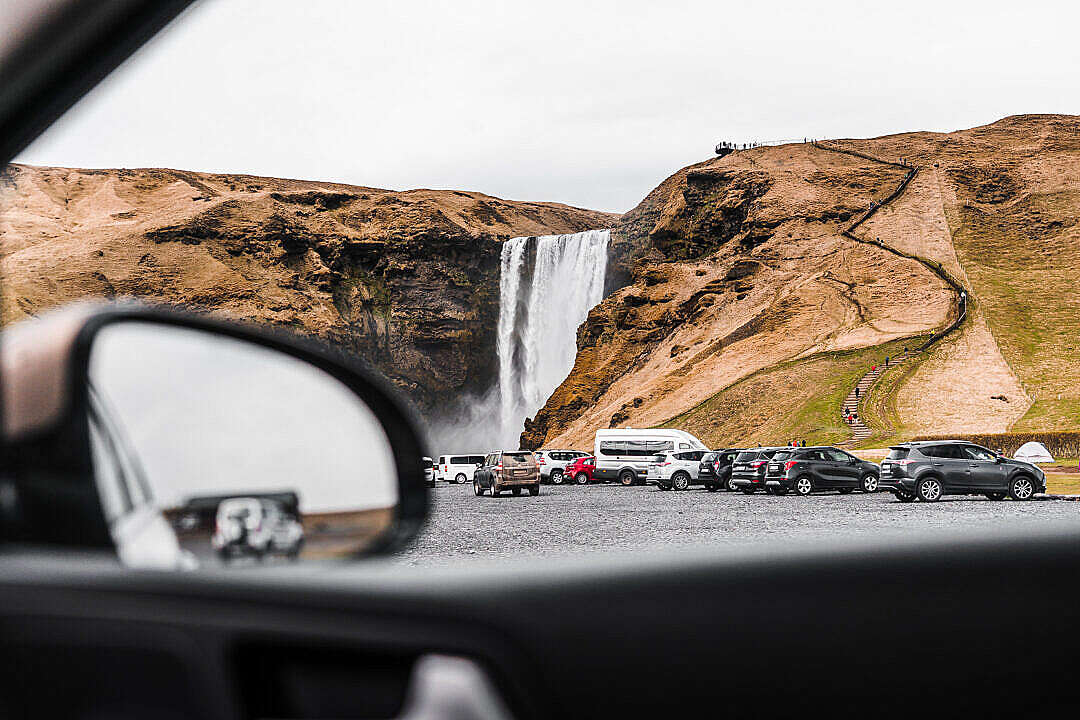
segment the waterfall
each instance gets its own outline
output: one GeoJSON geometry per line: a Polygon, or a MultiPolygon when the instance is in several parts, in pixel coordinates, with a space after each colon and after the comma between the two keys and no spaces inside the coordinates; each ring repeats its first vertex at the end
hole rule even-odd
{"type": "Polygon", "coordinates": [[[485,453],[495,449],[518,449],[525,419],[534,415],[571,371],[577,354],[576,333],[591,309],[603,299],[609,230],[594,230],[575,234],[513,238],[503,243],[500,259],[500,288],[496,351],[499,377],[481,397],[463,397],[432,421],[431,430],[435,453],[485,453]]]}
{"type": "Polygon", "coordinates": [[[592,230],[574,234],[514,238],[505,242],[501,250],[500,305],[497,335],[499,413],[497,442],[500,448],[516,448],[526,419],[537,412],[572,369],[577,352],[576,333],[591,309],[603,299],[609,230],[592,230]]]}

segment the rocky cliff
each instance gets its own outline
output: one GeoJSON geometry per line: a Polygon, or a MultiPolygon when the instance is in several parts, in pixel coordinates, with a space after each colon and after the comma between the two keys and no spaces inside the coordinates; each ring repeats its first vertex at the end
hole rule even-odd
{"type": "Polygon", "coordinates": [[[400,192],[339,184],[159,169],[88,170],[11,165],[0,175],[3,209],[0,225],[3,289],[2,319],[5,323],[87,296],[133,296],[187,305],[236,318],[286,327],[339,342],[384,372],[424,409],[486,386],[494,371],[500,241],[513,236],[572,232],[611,225],[616,216],[557,204],[507,201],[475,192],[416,190],[400,192]]]}

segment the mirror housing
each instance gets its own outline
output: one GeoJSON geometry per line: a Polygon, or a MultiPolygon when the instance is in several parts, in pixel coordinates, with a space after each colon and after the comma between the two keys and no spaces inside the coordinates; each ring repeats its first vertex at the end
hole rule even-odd
{"type": "MultiPolygon", "coordinates": [[[[98,389],[91,387],[92,349],[104,331],[136,323],[172,332],[179,338],[195,333],[210,340],[252,349],[252,354],[303,368],[333,384],[341,398],[369,410],[382,434],[396,485],[396,503],[379,533],[345,556],[389,552],[413,537],[422,525],[429,505],[424,471],[418,459],[428,454],[415,416],[398,394],[376,373],[332,347],[274,329],[250,326],[133,302],[114,303],[80,303],[4,329],[0,337],[0,381],[2,460],[0,467],[0,541],[116,550],[123,558],[125,549],[117,544],[114,523],[108,519],[95,475],[93,438],[98,389]]],[[[224,495],[259,503],[278,521],[282,534],[288,534],[290,516],[297,524],[296,501],[269,493],[250,492],[251,487],[221,488],[224,495]]],[[[156,509],[162,525],[166,516],[177,531],[195,525],[199,514],[184,506],[156,509]]],[[[147,406],[154,407],[155,387],[146,387],[147,406]]],[[[148,558],[140,566],[160,566],[160,561],[148,558]]],[[[287,404],[288,394],[269,395],[287,404]]],[[[206,503],[207,499],[189,498],[186,503],[206,503]]],[[[217,507],[224,505],[224,498],[218,497],[217,507]]]]}

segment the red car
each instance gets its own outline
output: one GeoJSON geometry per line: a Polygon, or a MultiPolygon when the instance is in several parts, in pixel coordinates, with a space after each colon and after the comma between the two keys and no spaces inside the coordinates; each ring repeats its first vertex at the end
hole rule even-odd
{"type": "Polygon", "coordinates": [[[585,456],[577,459],[567,465],[564,471],[566,477],[572,480],[578,484],[587,484],[593,480],[593,474],[595,467],[595,457],[591,456],[585,456]]]}

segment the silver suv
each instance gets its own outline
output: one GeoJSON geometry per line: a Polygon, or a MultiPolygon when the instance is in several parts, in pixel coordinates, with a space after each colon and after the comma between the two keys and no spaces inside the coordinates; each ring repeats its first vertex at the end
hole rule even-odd
{"type": "Polygon", "coordinates": [[[647,481],[654,481],[661,490],[684,490],[693,484],[700,484],[699,479],[700,460],[708,451],[700,450],[677,452],[668,452],[655,456],[653,460],[648,467],[647,481]]]}
{"type": "Polygon", "coordinates": [[[565,472],[566,466],[578,458],[590,456],[590,453],[570,450],[541,450],[534,453],[540,474],[541,482],[549,482],[556,485],[564,483],[566,479],[565,472]]]}

